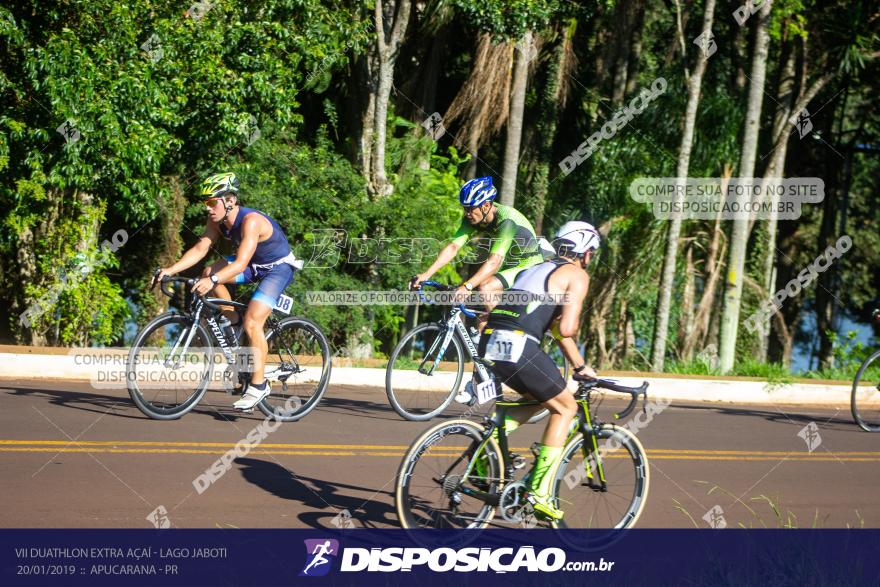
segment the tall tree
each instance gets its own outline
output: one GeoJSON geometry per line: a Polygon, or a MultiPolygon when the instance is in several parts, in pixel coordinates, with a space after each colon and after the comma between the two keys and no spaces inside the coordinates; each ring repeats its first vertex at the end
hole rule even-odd
{"type": "Polygon", "coordinates": [[[510,110],[507,126],[507,133],[502,176],[501,203],[507,205],[513,205],[515,200],[521,141],[522,137],[523,119],[530,61],[533,55],[534,48],[533,34],[527,29],[518,43],[512,79],[510,110]]]}
{"type": "MultiPolygon", "coordinates": [[[[688,175],[703,76],[709,59],[715,48],[711,30],[714,16],[715,0],[706,0],[702,31],[696,42],[700,48],[693,73],[689,76],[687,105],[685,112],[682,136],[678,156],[676,176],[676,186],[683,185],[688,175]]],[[[654,336],[652,350],[652,370],[663,371],[667,339],[671,297],[673,290],[679,238],[682,222],[682,216],[676,213],[670,223],[662,270],[655,316],[654,336]]],[[[683,199],[677,189],[675,199],[676,204],[683,199]]]]}
{"type": "Polygon", "coordinates": [[[549,183],[549,174],[554,142],[561,113],[565,106],[570,87],[568,81],[576,64],[576,60],[573,49],[573,41],[578,21],[572,17],[563,27],[561,37],[554,51],[547,73],[547,79],[542,89],[541,110],[537,125],[539,149],[533,182],[535,203],[534,226],[538,236],[543,232],[543,221],[549,183]]]}
{"type": "Polygon", "coordinates": [[[376,34],[376,66],[372,72],[375,77],[375,109],[373,113],[372,137],[373,143],[369,180],[370,191],[375,195],[383,196],[390,194],[394,187],[388,182],[385,166],[387,119],[390,95],[393,84],[394,67],[407,30],[412,4],[411,0],[400,0],[390,1],[376,0],[375,10],[376,34]]]}
{"type": "MultiPolygon", "coordinates": [[[[721,321],[721,329],[719,345],[719,367],[722,372],[727,373],[734,367],[737,336],[742,294],[744,269],[748,236],[749,218],[737,217],[733,221],[724,299],[721,321]]],[[[739,171],[739,178],[753,178],[756,159],[769,44],[769,35],[768,26],[772,0],[766,0],[757,14],[751,18],[756,18],[756,34],[753,55],[739,171]]]]}

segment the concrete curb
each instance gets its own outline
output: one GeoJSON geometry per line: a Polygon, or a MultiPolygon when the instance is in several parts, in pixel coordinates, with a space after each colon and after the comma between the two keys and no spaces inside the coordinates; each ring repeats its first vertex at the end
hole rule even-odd
{"type": "MultiPolygon", "coordinates": [[[[603,376],[617,380],[626,385],[637,385],[644,381],[649,381],[649,397],[663,398],[678,401],[719,402],[731,404],[785,405],[818,405],[848,410],[852,385],[838,382],[817,382],[797,381],[790,384],[773,384],[753,378],[727,378],[627,372],[603,372],[603,376]]],[[[0,380],[33,380],[87,382],[98,388],[124,388],[124,377],[127,349],[64,349],[64,355],[53,349],[44,355],[29,347],[22,353],[8,352],[11,347],[4,347],[0,353],[0,380]],[[110,370],[122,374],[121,383],[98,384],[100,373],[110,370]]],[[[335,360],[330,385],[358,386],[385,389],[385,368],[350,367],[351,361],[335,360]]],[[[439,371],[430,381],[430,389],[449,389],[454,382],[455,373],[439,371]]],[[[414,382],[417,378],[415,372],[401,371],[404,381],[410,373],[414,382]]],[[[418,389],[427,389],[423,377],[419,377],[418,389]]],[[[467,380],[469,373],[465,372],[463,381],[467,380]]]]}

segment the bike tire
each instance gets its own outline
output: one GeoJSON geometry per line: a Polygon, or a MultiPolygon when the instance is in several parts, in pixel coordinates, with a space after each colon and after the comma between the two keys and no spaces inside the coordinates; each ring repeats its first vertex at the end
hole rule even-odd
{"type": "Polygon", "coordinates": [[[140,411],[152,419],[161,420],[173,420],[178,419],[194,408],[206,393],[213,368],[213,345],[206,329],[199,323],[193,323],[190,318],[176,312],[166,312],[148,323],[138,334],[129,353],[126,368],[126,383],[130,397],[140,411]],[[146,344],[150,337],[160,329],[177,323],[183,329],[196,328],[196,334],[201,340],[199,347],[207,348],[207,354],[212,357],[207,363],[207,371],[192,394],[178,404],[165,401],[160,402],[169,407],[161,407],[155,403],[158,392],[167,390],[154,390],[156,393],[149,393],[137,383],[138,378],[136,368],[139,351],[147,346],[146,344]]]}
{"type": "MultiPolygon", "coordinates": [[[[855,375],[851,396],[851,413],[856,423],[864,430],[868,432],[880,432],[880,381],[875,381],[873,386],[863,386],[859,388],[863,378],[871,365],[880,359],[880,350],[876,350],[864,361],[855,375]],[[873,401],[873,405],[869,407],[868,403],[869,399],[873,401]]],[[[875,363],[874,368],[878,368],[875,363]]]]}
{"type": "MultiPolygon", "coordinates": [[[[454,383],[449,391],[433,391],[429,389],[415,389],[408,390],[405,386],[405,375],[413,376],[419,371],[398,368],[409,345],[417,336],[426,335],[428,342],[424,347],[430,351],[430,343],[438,336],[444,335],[446,327],[436,323],[426,323],[418,326],[407,333],[394,348],[386,370],[386,394],[392,408],[404,419],[412,421],[427,421],[439,414],[449,406],[462,381],[464,369],[464,353],[458,336],[454,332],[441,360],[447,358],[457,364],[454,383]],[[430,333],[436,333],[432,338],[430,333]]],[[[429,376],[425,375],[419,378],[413,378],[415,382],[409,385],[429,385],[429,376]]]]}
{"type": "MultiPolygon", "coordinates": [[[[584,435],[580,432],[565,446],[562,457],[554,473],[554,497],[558,508],[564,511],[563,519],[553,523],[554,527],[564,529],[588,529],[594,531],[584,534],[584,546],[607,544],[610,536],[609,531],[632,527],[636,524],[645,506],[650,484],[650,471],[645,450],[635,434],[624,428],[604,423],[596,432],[598,449],[601,455],[607,488],[605,492],[590,486],[583,463],[593,460],[591,450],[584,451],[584,435]]],[[[598,480],[598,471],[593,471],[593,479],[598,480]]]]}
{"type": "MultiPolygon", "coordinates": [[[[450,479],[449,474],[454,466],[463,473],[471,457],[468,453],[482,440],[485,430],[483,426],[467,419],[456,419],[440,423],[430,428],[415,440],[406,453],[398,470],[395,487],[395,507],[401,526],[406,529],[429,528],[484,528],[493,519],[496,508],[484,502],[472,519],[468,516],[461,517],[452,506],[453,494],[463,495],[457,491],[454,476],[450,479]],[[429,493],[450,502],[450,507],[436,509],[427,517],[422,513],[425,508],[424,498],[416,499],[413,494],[415,488],[424,486],[431,487],[429,493]],[[423,475],[429,475],[430,482],[425,482],[423,475]],[[430,476],[432,474],[442,476],[443,480],[430,476]],[[460,521],[461,525],[454,525],[452,521],[460,521]],[[433,526],[428,525],[425,521],[433,522],[433,526]]],[[[485,478],[489,491],[498,491],[504,484],[504,466],[500,449],[494,439],[490,438],[485,449],[488,467],[485,478]]],[[[480,502],[475,498],[465,495],[469,503],[480,502]]]]}
{"type": "MultiPolygon", "coordinates": [[[[301,357],[309,361],[310,365],[306,367],[304,372],[314,380],[315,370],[320,369],[316,383],[312,385],[303,384],[293,389],[293,393],[289,393],[290,383],[286,392],[282,389],[280,394],[277,389],[268,397],[257,404],[262,413],[278,421],[289,422],[298,421],[310,413],[318,405],[328,386],[332,368],[332,360],[329,342],[319,326],[310,320],[299,317],[290,317],[279,321],[278,330],[270,329],[266,336],[267,344],[270,351],[267,355],[280,354],[278,350],[273,351],[272,346],[276,337],[298,331],[303,333],[301,340],[308,334],[315,342],[308,350],[301,342],[292,354],[296,355],[296,350],[303,350],[301,357]],[[320,350],[320,357],[312,354],[315,350],[320,350]],[[295,409],[290,409],[294,404],[299,404],[295,409]],[[297,398],[288,406],[288,401],[297,398]]],[[[287,348],[283,351],[289,355],[291,350],[290,346],[298,337],[294,334],[288,337],[287,348]]],[[[285,357],[281,355],[280,360],[284,361],[285,357]]],[[[294,381],[294,386],[299,385],[294,381]]]]}

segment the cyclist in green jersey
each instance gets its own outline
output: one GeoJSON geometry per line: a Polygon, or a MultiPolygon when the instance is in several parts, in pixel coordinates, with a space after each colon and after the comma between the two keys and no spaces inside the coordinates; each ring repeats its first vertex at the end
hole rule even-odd
{"type": "MultiPolygon", "coordinates": [[[[442,249],[435,260],[426,271],[413,277],[409,288],[416,288],[455,258],[461,248],[472,238],[490,238],[487,258],[477,272],[459,286],[458,295],[462,297],[477,288],[488,301],[511,286],[518,275],[524,270],[549,258],[553,253],[549,244],[543,247],[531,224],[520,212],[509,206],[494,203],[498,191],[493,185],[491,176],[470,180],[460,189],[459,200],[464,209],[464,217],[451,242],[442,249]]],[[[494,308],[495,302],[490,300],[486,305],[488,312],[494,308]]],[[[479,319],[480,331],[485,326],[486,316],[479,319]]]]}

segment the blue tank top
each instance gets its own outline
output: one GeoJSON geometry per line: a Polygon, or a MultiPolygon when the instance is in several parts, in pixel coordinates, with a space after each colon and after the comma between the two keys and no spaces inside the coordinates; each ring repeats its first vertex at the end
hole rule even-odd
{"type": "Polygon", "coordinates": [[[273,230],[271,236],[264,241],[258,243],[249,264],[259,265],[272,263],[289,255],[291,251],[288,241],[283,231],[276,221],[260,211],[241,206],[231,229],[227,229],[222,222],[219,227],[224,237],[231,240],[236,251],[242,241],[241,229],[244,218],[251,213],[259,214],[269,221],[273,230]]]}

